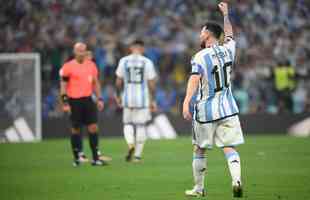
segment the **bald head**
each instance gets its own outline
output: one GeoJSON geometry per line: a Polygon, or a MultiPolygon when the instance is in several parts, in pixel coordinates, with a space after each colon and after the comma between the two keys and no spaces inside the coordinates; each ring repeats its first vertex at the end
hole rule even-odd
{"type": "Polygon", "coordinates": [[[74,44],[73,50],[75,57],[78,62],[83,62],[85,56],[87,51],[87,47],[85,43],[79,42],[78,42],[74,44]]]}

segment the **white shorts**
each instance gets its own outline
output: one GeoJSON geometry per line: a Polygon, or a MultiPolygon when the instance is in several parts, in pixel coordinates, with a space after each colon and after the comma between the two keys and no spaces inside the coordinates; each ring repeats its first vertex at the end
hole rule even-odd
{"type": "Polygon", "coordinates": [[[134,109],[124,108],[123,111],[123,123],[126,124],[131,124],[129,123],[136,124],[144,124],[151,120],[151,114],[149,109],[134,109]]]}
{"type": "Polygon", "coordinates": [[[225,119],[213,122],[207,123],[199,123],[195,121],[193,123],[193,144],[198,146],[201,148],[212,148],[214,143],[217,147],[236,146],[244,143],[244,140],[239,118],[236,114],[236,116],[229,117],[225,119]]]}

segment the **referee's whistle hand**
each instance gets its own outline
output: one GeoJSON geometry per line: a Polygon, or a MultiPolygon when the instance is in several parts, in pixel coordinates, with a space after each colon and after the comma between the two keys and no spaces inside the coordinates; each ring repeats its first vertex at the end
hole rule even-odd
{"type": "Polygon", "coordinates": [[[102,111],[104,108],[104,102],[100,100],[98,101],[97,102],[97,107],[99,111],[102,111]]]}

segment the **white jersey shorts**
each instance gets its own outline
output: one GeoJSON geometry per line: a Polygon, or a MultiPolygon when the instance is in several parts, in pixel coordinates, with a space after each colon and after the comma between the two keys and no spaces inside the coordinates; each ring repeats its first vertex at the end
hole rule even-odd
{"type": "Polygon", "coordinates": [[[151,120],[151,114],[150,109],[136,109],[124,108],[123,111],[123,123],[126,124],[144,124],[151,120]]]}
{"type": "Polygon", "coordinates": [[[234,115],[236,116],[229,117],[221,120],[208,123],[199,123],[195,121],[193,123],[193,144],[198,146],[201,148],[212,148],[214,144],[218,147],[223,148],[221,147],[236,146],[244,143],[244,139],[238,115],[234,115]]]}

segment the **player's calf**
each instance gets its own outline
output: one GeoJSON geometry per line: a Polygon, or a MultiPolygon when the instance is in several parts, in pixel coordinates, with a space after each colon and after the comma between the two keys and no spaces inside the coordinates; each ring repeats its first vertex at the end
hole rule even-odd
{"type": "Polygon", "coordinates": [[[135,147],[133,145],[129,145],[129,147],[126,157],[125,155],[125,160],[128,162],[132,161],[133,155],[135,151],[135,147]]]}
{"type": "Polygon", "coordinates": [[[242,197],[243,189],[242,191],[241,178],[241,166],[239,153],[232,147],[227,147],[223,148],[224,153],[227,160],[228,167],[231,175],[232,180],[233,196],[236,197],[242,197]]]}

